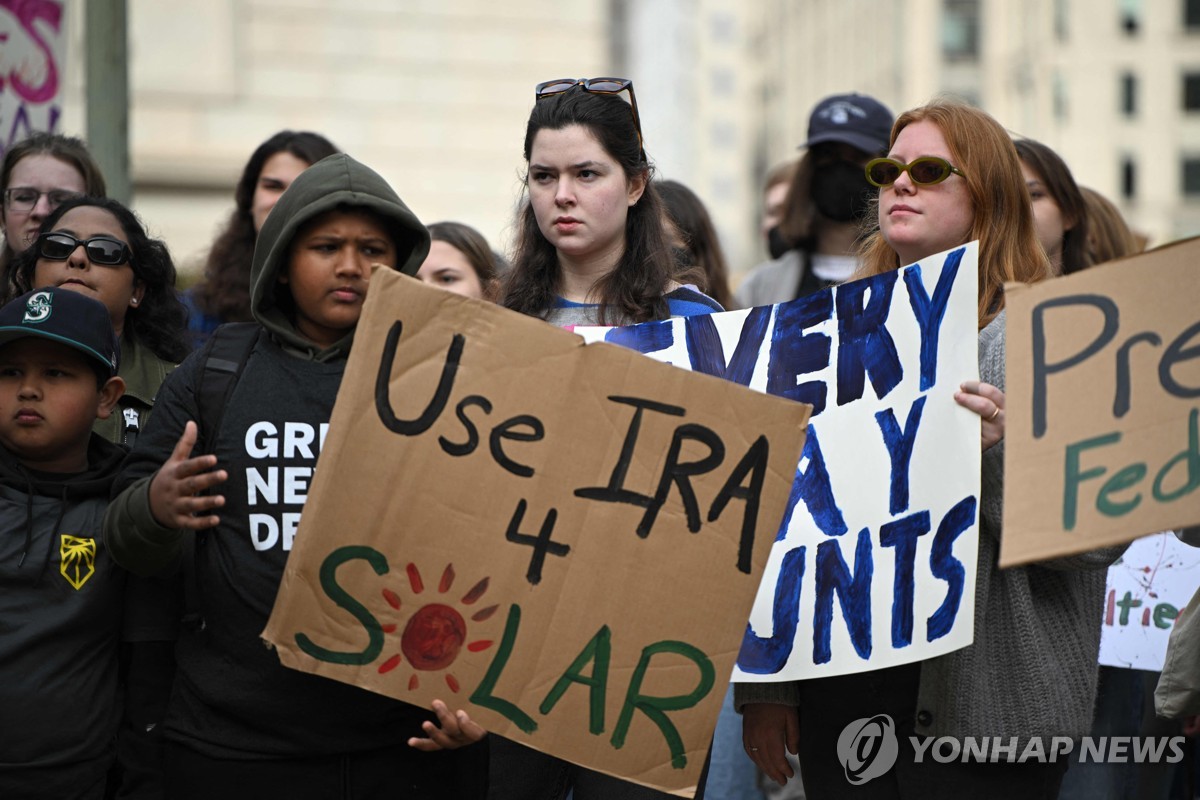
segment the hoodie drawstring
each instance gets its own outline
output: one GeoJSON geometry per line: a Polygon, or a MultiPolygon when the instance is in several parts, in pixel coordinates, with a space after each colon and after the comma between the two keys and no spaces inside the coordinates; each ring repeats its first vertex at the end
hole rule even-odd
{"type": "MultiPolygon", "coordinates": [[[[18,568],[22,567],[32,546],[34,522],[34,497],[35,491],[32,478],[24,468],[18,467],[20,474],[25,478],[26,484],[27,516],[24,543],[21,556],[18,563],[18,568]]],[[[47,553],[37,577],[39,581],[44,574],[46,566],[52,558],[52,554],[55,538],[55,532],[59,531],[67,510],[68,495],[69,487],[63,484],[59,512],[50,533],[47,553]]]]}
{"type": "Polygon", "coordinates": [[[56,537],[61,530],[61,526],[67,510],[68,494],[68,486],[64,484],[62,487],[62,492],[60,500],[60,509],[50,533],[46,557],[42,563],[41,570],[39,571],[38,580],[40,580],[45,573],[46,565],[52,560],[56,537]]]}
{"type": "Polygon", "coordinates": [[[34,488],[32,479],[26,470],[22,468],[18,465],[18,470],[26,482],[27,517],[24,542],[21,555],[18,564],[18,568],[22,567],[32,543],[33,522],[34,514],[33,508],[34,502],[34,488]]]}

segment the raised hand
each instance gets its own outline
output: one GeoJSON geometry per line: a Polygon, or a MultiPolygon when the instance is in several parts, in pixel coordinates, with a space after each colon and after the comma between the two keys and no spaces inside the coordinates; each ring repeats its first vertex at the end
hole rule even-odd
{"type": "Polygon", "coordinates": [[[164,527],[180,529],[202,530],[219,525],[219,516],[208,513],[224,505],[224,495],[199,495],[204,491],[226,480],[228,476],[224,470],[216,470],[216,455],[205,455],[189,458],[198,436],[198,429],[195,422],[189,420],[171,455],[151,480],[149,491],[150,510],[155,520],[164,527]]]}

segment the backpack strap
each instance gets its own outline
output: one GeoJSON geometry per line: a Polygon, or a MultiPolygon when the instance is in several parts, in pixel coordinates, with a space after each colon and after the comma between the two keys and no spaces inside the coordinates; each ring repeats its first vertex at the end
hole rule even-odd
{"type": "Polygon", "coordinates": [[[225,411],[239,377],[261,333],[261,327],[253,322],[224,324],[215,330],[205,348],[206,354],[198,388],[198,417],[196,421],[199,429],[197,447],[201,453],[207,452],[215,445],[225,411]]]}
{"type": "MultiPolygon", "coordinates": [[[[204,362],[197,390],[198,411],[197,415],[198,437],[196,448],[200,454],[209,453],[217,442],[225,411],[238,380],[261,334],[262,328],[254,322],[224,324],[216,329],[202,351],[204,362]]],[[[205,626],[201,608],[201,595],[196,562],[207,537],[186,531],[183,549],[185,565],[184,608],[182,625],[202,630],[205,626]],[[186,541],[187,535],[194,538],[191,547],[186,541]]]]}

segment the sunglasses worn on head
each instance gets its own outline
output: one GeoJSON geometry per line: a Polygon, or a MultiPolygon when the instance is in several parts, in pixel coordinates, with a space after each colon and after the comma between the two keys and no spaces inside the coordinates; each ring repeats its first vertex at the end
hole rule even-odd
{"type": "Polygon", "coordinates": [[[577,86],[590,93],[601,94],[618,94],[623,91],[628,90],[633,119],[643,162],[646,158],[638,109],[631,79],[607,77],[585,79],[558,79],[539,83],[535,89],[535,96],[537,100],[564,93],[577,86]]]}
{"type": "Polygon", "coordinates": [[[43,192],[31,187],[8,188],[4,193],[5,202],[10,211],[30,211],[35,207],[42,196],[46,196],[49,209],[53,211],[69,200],[81,196],[78,192],[56,189],[43,192]]]}
{"type": "Polygon", "coordinates": [[[882,188],[890,186],[897,180],[903,172],[908,172],[911,181],[918,186],[928,186],[937,184],[947,179],[952,173],[962,176],[962,172],[943,158],[931,156],[925,156],[905,164],[890,158],[876,158],[867,163],[865,169],[866,178],[873,185],[882,188]]]}
{"type": "Polygon", "coordinates": [[[82,241],[69,233],[61,232],[47,232],[39,235],[37,243],[39,256],[52,260],[59,261],[67,260],[78,246],[83,245],[89,261],[97,265],[114,266],[123,264],[131,259],[131,252],[125,243],[108,236],[96,236],[82,241]]]}

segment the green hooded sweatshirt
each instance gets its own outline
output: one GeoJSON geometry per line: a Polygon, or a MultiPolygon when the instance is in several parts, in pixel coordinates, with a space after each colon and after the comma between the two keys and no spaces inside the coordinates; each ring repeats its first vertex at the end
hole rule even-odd
{"type": "Polygon", "coordinates": [[[365,208],[378,216],[387,227],[396,247],[399,271],[414,276],[428,254],[430,243],[428,232],[389,185],[376,173],[345,154],[336,154],[325,158],[305,171],[283,194],[265,221],[257,241],[251,271],[251,307],[254,318],[280,343],[291,351],[319,361],[346,357],[353,338],[353,332],[327,350],[321,350],[297,332],[290,310],[290,297],[277,278],[285,272],[293,238],[304,225],[321,214],[345,207],[365,208]]]}

